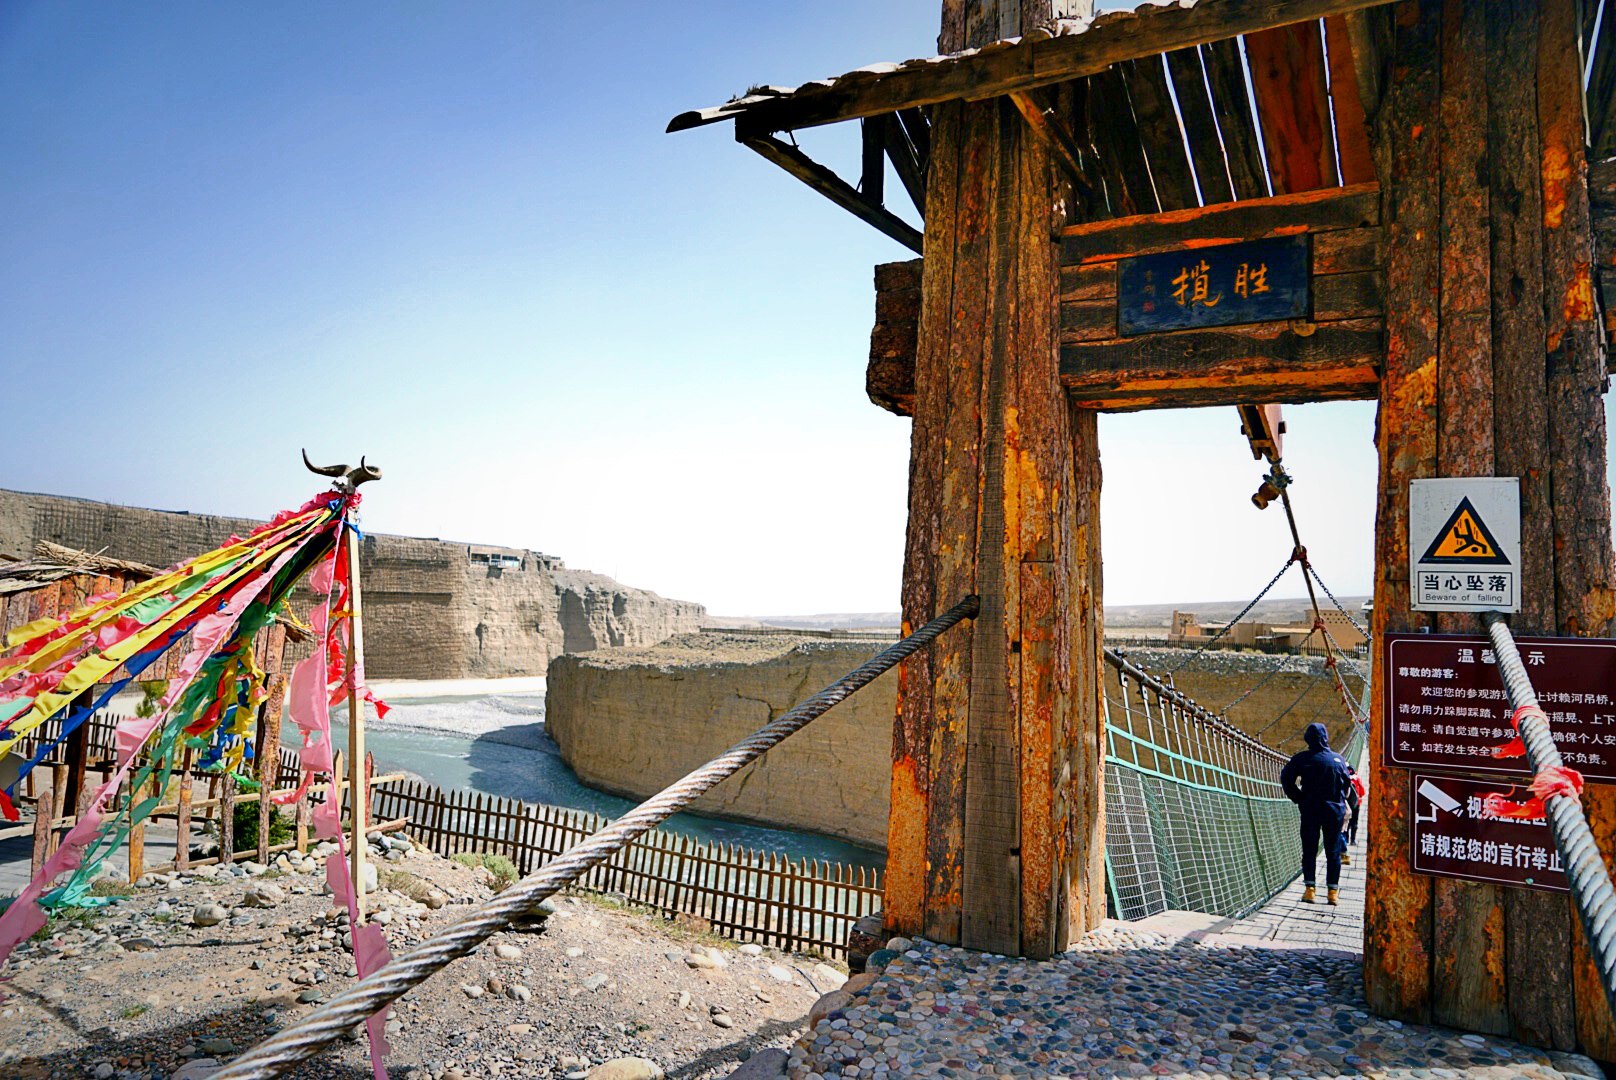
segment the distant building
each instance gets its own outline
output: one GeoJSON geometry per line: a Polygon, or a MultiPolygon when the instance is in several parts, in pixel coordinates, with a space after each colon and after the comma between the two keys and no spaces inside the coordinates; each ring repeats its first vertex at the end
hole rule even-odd
{"type": "MultiPolygon", "coordinates": [[[[1252,620],[1236,623],[1226,628],[1202,625],[1195,613],[1174,611],[1168,637],[1168,645],[1193,646],[1204,643],[1221,632],[1219,646],[1324,655],[1327,650],[1325,638],[1314,625],[1277,626],[1252,620]]],[[[1322,613],[1321,619],[1330,637],[1341,651],[1350,653],[1359,649],[1367,639],[1341,611],[1330,610],[1322,613]]]]}
{"type": "Polygon", "coordinates": [[[1194,613],[1175,611],[1172,614],[1168,638],[1169,644],[1174,645],[1190,644],[1204,640],[1208,635],[1205,628],[1200,625],[1198,618],[1194,613]]]}
{"type": "MultiPolygon", "coordinates": [[[[1324,635],[1314,626],[1274,626],[1269,635],[1274,647],[1285,650],[1324,656],[1328,648],[1324,635]]],[[[1366,642],[1366,638],[1345,614],[1336,610],[1326,610],[1321,613],[1320,618],[1329,637],[1340,650],[1350,653],[1355,651],[1366,642]]]]}

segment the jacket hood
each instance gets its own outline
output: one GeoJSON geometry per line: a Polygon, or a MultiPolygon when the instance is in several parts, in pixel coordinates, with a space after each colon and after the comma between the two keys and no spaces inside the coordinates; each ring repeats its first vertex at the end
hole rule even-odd
{"type": "Polygon", "coordinates": [[[1327,730],[1323,724],[1315,722],[1309,724],[1304,732],[1304,740],[1311,749],[1316,750],[1327,749],[1329,745],[1327,730]]]}

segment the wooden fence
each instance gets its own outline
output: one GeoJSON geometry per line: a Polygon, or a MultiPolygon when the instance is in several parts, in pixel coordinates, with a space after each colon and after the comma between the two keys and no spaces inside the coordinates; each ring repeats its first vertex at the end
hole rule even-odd
{"type": "MultiPolygon", "coordinates": [[[[820,860],[792,861],[781,854],[697,839],[670,831],[654,830],[578,881],[578,888],[614,895],[667,914],[695,916],[726,936],[792,951],[814,950],[829,955],[844,955],[852,922],[881,908],[880,873],[873,869],[820,860]]],[[[495,797],[464,790],[447,791],[419,780],[374,776],[367,819],[385,829],[402,827],[432,851],[446,857],[466,852],[503,854],[525,875],[605,825],[609,819],[590,812],[495,797]]],[[[74,821],[70,808],[52,804],[66,774],[58,751],[46,761],[53,766],[52,788],[36,794],[28,783],[18,802],[35,809],[36,822],[0,832],[0,836],[35,834],[35,868],[74,821]]],[[[232,806],[257,800],[257,794],[236,794],[233,784],[196,773],[211,789],[205,796],[192,800],[188,775],[178,770],[174,780],[186,790],[177,804],[159,807],[156,816],[175,817],[182,849],[188,849],[192,813],[229,822],[232,806]]],[[[297,842],[270,846],[267,828],[260,830],[259,845],[221,852],[222,859],[267,858],[277,852],[307,846],[310,803],[329,797],[329,785],[318,785],[289,810],[297,823],[297,842]]],[[[121,716],[100,712],[85,725],[89,769],[105,775],[112,766],[113,729],[121,716]]],[[[277,745],[274,787],[283,791],[297,787],[300,769],[295,752],[277,745]]],[[[134,833],[130,862],[131,881],[146,869],[143,859],[143,827],[134,833]]],[[[188,853],[176,859],[181,869],[218,859],[189,860],[188,853]]]]}
{"type": "MultiPolygon", "coordinates": [[[[650,832],[580,879],[578,887],[623,898],[669,915],[682,914],[697,917],[725,936],[791,951],[816,951],[829,955],[844,955],[852,922],[881,908],[880,874],[875,869],[819,860],[793,861],[779,854],[712,842],[658,829],[650,832]]],[[[524,876],[610,821],[590,812],[496,797],[468,791],[445,791],[419,780],[378,784],[373,796],[378,819],[409,819],[408,833],[443,857],[465,852],[504,854],[524,876]]]]}

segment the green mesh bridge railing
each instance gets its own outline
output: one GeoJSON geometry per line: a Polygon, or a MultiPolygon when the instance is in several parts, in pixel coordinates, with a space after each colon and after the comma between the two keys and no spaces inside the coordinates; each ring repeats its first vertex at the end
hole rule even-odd
{"type": "MultiPolygon", "coordinates": [[[[1106,696],[1107,751],[1105,775],[1106,861],[1112,917],[1131,920],[1173,909],[1239,917],[1257,909],[1299,876],[1301,854],[1297,810],[1284,796],[1278,780],[1287,756],[1272,750],[1129,661],[1107,649],[1104,660],[1118,675],[1121,699],[1106,696]]],[[[1365,733],[1358,726],[1342,753],[1352,762],[1362,753],[1365,733]]]]}

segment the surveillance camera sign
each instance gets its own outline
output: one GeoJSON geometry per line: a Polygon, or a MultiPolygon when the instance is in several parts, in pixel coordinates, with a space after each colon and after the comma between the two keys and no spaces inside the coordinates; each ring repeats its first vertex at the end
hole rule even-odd
{"type": "Polygon", "coordinates": [[[1409,524],[1412,608],[1423,611],[1519,611],[1521,586],[1519,482],[1517,478],[1454,478],[1411,481],[1409,524]]]}
{"type": "Polygon", "coordinates": [[[1529,798],[1531,792],[1500,781],[1483,781],[1417,773],[1412,775],[1410,804],[1415,814],[1410,822],[1412,869],[1418,873],[1559,892],[1569,891],[1565,870],[1545,820],[1513,817],[1499,811],[1529,798]],[[1488,796],[1496,794],[1506,800],[1501,808],[1489,803],[1488,796]]]}

